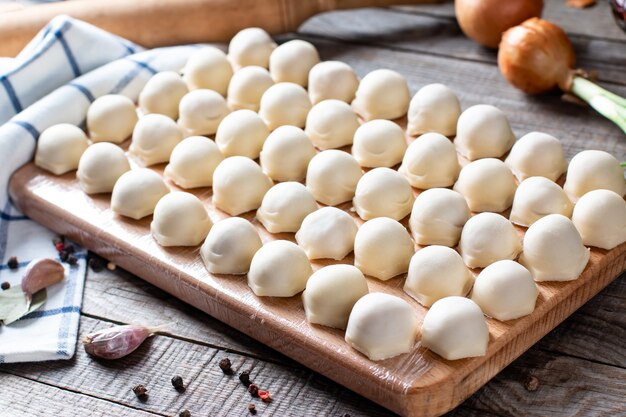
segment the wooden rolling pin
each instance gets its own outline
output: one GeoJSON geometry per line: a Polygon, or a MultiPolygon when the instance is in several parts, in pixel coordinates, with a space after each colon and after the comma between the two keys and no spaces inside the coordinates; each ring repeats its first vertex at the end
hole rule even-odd
{"type": "Polygon", "coordinates": [[[91,0],[87,1],[70,1],[37,5],[0,13],[0,56],[14,56],[26,45],[29,40],[55,16],[63,14],[83,20],[149,48],[160,46],[215,41],[227,41],[241,29],[252,26],[262,27],[271,34],[277,34],[294,31],[308,18],[318,13],[333,10],[415,3],[434,3],[440,0],[134,0],[91,0]]]}

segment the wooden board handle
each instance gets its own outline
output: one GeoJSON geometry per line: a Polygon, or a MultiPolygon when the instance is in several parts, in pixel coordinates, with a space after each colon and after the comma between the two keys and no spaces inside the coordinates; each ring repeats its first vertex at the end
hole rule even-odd
{"type": "Polygon", "coordinates": [[[83,20],[149,48],[170,45],[218,41],[227,41],[241,29],[252,26],[264,27],[271,35],[294,31],[308,18],[318,13],[331,10],[413,3],[433,3],[441,0],[219,0],[91,0],[50,3],[0,13],[0,56],[15,56],[53,17],[64,14],[83,20]]]}

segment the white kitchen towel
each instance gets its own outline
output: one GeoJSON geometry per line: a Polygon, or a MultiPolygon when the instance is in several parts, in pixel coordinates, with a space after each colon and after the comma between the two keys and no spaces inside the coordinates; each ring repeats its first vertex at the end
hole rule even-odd
{"type": "MultiPolygon", "coordinates": [[[[2,61],[0,68],[0,123],[4,123],[0,128],[0,263],[0,282],[7,281],[13,285],[19,285],[24,267],[33,258],[58,256],[51,240],[55,237],[52,232],[23,216],[13,205],[8,195],[7,186],[12,173],[32,158],[40,132],[54,124],[67,123],[83,126],[88,107],[95,98],[110,93],[123,94],[135,100],[148,79],[158,71],[181,69],[188,57],[198,47],[194,45],[156,49],[128,55],[139,47],[85,23],[66,17],[54,19],[13,62],[2,61]],[[18,271],[8,269],[7,262],[11,256],[17,256],[21,264],[18,271]],[[4,119],[12,112],[18,112],[7,123],[4,119]],[[60,59],[53,49],[63,52],[64,60],[60,59]],[[56,46],[48,43],[51,36],[56,46]]],[[[85,251],[79,248],[77,267],[67,267],[67,274],[62,282],[48,288],[48,299],[40,309],[7,326],[0,327],[0,363],[70,359],[75,351],[86,266],[85,251]]]]}

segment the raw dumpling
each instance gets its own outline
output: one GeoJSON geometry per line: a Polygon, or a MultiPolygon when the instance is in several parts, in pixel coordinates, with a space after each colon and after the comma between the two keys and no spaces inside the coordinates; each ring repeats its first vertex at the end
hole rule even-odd
{"type": "Polygon", "coordinates": [[[410,144],[403,158],[399,171],[402,174],[407,178],[411,186],[421,189],[435,188],[452,186],[457,179],[461,169],[455,148],[452,142],[444,136],[438,133],[426,133],[415,140],[410,144]]]}
{"type": "Polygon", "coordinates": [[[559,185],[544,177],[529,177],[520,183],[515,194],[510,216],[511,222],[518,225],[527,227],[539,219],[550,214],[561,214],[567,217],[571,217],[573,208],[573,205],[564,191],[559,185]]]}
{"type": "Polygon", "coordinates": [[[305,186],[297,182],[284,182],[275,185],[267,191],[257,212],[256,217],[270,233],[293,232],[297,232],[306,216],[318,209],[317,203],[305,186]]]}
{"type": "Polygon", "coordinates": [[[355,132],[359,126],[358,118],[356,114],[348,104],[342,101],[332,99],[322,101],[312,107],[307,116],[305,132],[313,144],[320,150],[338,148],[352,144],[355,132]]]}
{"type": "Polygon", "coordinates": [[[249,66],[241,69],[235,72],[232,77],[228,88],[227,97],[228,106],[233,110],[246,109],[254,111],[258,111],[262,95],[271,87],[274,83],[268,71],[264,68],[257,66],[249,66]]]}
{"type": "Polygon", "coordinates": [[[504,162],[512,171],[519,181],[535,176],[539,176],[547,178],[552,181],[556,181],[567,169],[567,163],[561,143],[558,139],[548,134],[540,132],[530,132],[519,139],[513,146],[508,156],[504,162]]]}
{"type": "Polygon", "coordinates": [[[203,242],[210,230],[213,224],[208,214],[206,209],[200,200],[192,194],[184,192],[174,192],[165,195],[159,200],[154,209],[153,218],[151,225],[151,232],[156,241],[162,246],[196,246],[203,242]]]}
{"type": "Polygon", "coordinates": [[[355,303],[368,293],[367,281],[362,273],[355,267],[351,265],[340,264],[326,266],[313,273],[308,280],[302,296],[307,321],[335,328],[345,329],[351,312],[355,303]]]}
{"type": "Polygon", "coordinates": [[[272,132],[266,139],[260,154],[260,162],[264,173],[275,181],[301,181],[305,178],[309,162],[316,154],[316,150],[302,129],[294,126],[281,126],[272,132]]]}
{"type": "Polygon", "coordinates": [[[399,118],[406,115],[409,104],[411,98],[406,80],[402,75],[394,71],[387,69],[379,69],[369,73],[361,80],[354,99],[352,105],[357,113],[366,120],[381,119],[386,119],[390,120],[399,118]]]}
{"type": "Polygon", "coordinates": [[[228,49],[228,57],[234,69],[239,71],[241,67],[253,66],[259,66],[268,69],[270,56],[277,45],[266,31],[257,27],[250,27],[240,31],[231,39],[228,49]]]}
{"type": "Polygon", "coordinates": [[[308,280],[313,272],[308,258],[303,250],[292,242],[284,240],[275,240],[267,243],[258,250],[252,260],[248,274],[248,284],[254,293],[258,296],[290,297],[304,290],[308,280]]]}
{"type": "Polygon", "coordinates": [[[398,222],[390,218],[380,217],[365,222],[359,229],[355,237],[354,250],[354,265],[365,274],[385,281],[400,274],[407,272],[410,260],[414,253],[414,245],[407,230],[398,222]]]}
{"type": "Polygon", "coordinates": [[[392,167],[401,162],[407,148],[407,144],[402,130],[396,123],[386,120],[374,120],[364,123],[355,131],[353,141],[352,154],[359,164],[363,167],[373,168],[380,167],[392,167]]]}
{"type": "Polygon", "coordinates": [[[354,242],[358,228],[352,217],[344,211],[333,207],[323,207],[306,216],[303,221],[300,228],[295,236],[297,242],[304,250],[310,259],[319,259],[324,258],[340,260],[346,257],[354,248],[354,242]]]}
{"type": "Polygon", "coordinates": [[[422,192],[416,199],[413,206],[409,223],[414,240],[418,245],[440,245],[452,247],[456,246],[460,238],[462,229],[471,214],[468,206],[462,195],[455,191],[443,188],[435,188],[422,192]]]}
{"type": "Polygon", "coordinates": [[[262,246],[262,242],[257,231],[254,227],[248,220],[238,217],[230,217],[219,221],[213,225],[209,232],[207,237],[200,250],[200,253],[205,266],[210,273],[217,274],[233,274],[237,275],[246,274],[250,268],[250,264],[254,255],[262,246]]]}
{"type": "Polygon", "coordinates": [[[591,191],[585,194],[580,198],[573,211],[572,221],[580,234],[584,245],[593,246],[608,250],[617,246],[626,241],[626,201],[620,196],[612,191],[599,189],[591,191]]]}
{"type": "Polygon", "coordinates": [[[410,101],[408,113],[408,122],[407,131],[410,136],[418,136],[425,133],[435,132],[445,136],[454,136],[456,133],[457,122],[461,113],[461,107],[458,99],[452,90],[443,84],[435,83],[426,85],[417,92],[410,101]]]}
{"type": "Polygon", "coordinates": [[[400,298],[389,294],[377,292],[367,294],[357,301],[350,314],[345,335],[346,342],[355,349],[374,361],[390,358],[410,351],[414,345],[418,329],[418,321],[417,316],[409,304],[400,298]]]}
{"type": "Polygon", "coordinates": [[[164,115],[174,120],[178,119],[179,111],[179,105],[181,98],[189,92],[188,87],[179,74],[173,71],[164,71],[156,74],[148,81],[140,93],[138,103],[140,108],[144,115],[154,113],[164,115]]]}
{"type": "Polygon", "coordinates": [[[126,96],[114,94],[110,94],[99,97],[89,106],[86,119],[87,128],[92,142],[107,142],[120,143],[127,139],[132,133],[138,118],[133,101],[126,96]]]}
{"type": "Polygon", "coordinates": [[[234,156],[225,159],[218,165],[214,172],[213,179],[213,202],[215,207],[223,211],[232,216],[238,215],[260,207],[263,197],[272,185],[271,181],[262,171],[259,165],[252,160],[248,158],[240,156],[234,156]]]}
{"type": "Polygon", "coordinates": [[[284,82],[275,84],[266,90],[261,99],[260,103],[259,114],[268,126],[271,131],[283,125],[290,125],[302,128],[305,126],[306,119],[311,106],[306,90],[302,87],[293,83],[284,82]]]}
{"type": "Polygon", "coordinates": [[[507,259],[511,260],[517,258],[522,249],[519,236],[511,222],[499,214],[486,212],[478,214],[469,219],[463,228],[459,244],[459,251],[466,265],[470,268],[483,268],[497,261],[507,259]]]}
{"type": "Polygon", "coordinates": [[[318,202],[328,205],[337,205],[350,200],[354,197],[357,184],[363,174],[358,163],[351,155],[346,152],[335,150],[326,150],[315,155],[311,160],[308,167],[306,177],[306,186],[318,202]]]}
{"type": "Polygon", "coordinates": [[[289,82],[297,84],[303,87],[307,87],[309,75],[309,71],[321,61],[317,49],[310,43],[302,40],[296,39],[287,42],[277,47],[271,54],[269,60],[269,67],[270,73],[275,82],[289,82]]]}
{"type": "Polygon", "coordinates": [[[319,63],[312,67],[309,73],[308,84],[308,92],[312,103],[317,104],[323,100],[332,99],[340,100],[349,103],[354,99],[359,83],[358,76],[348,64],[338,61],[325,61],[319,63]]]}
{"type": "Polygon", "coordinates": [[[407,216],[411,211],[414,199],[413,191],[409,183],[401,174],[389,168],[375,168],[362,176],[357,185],[353,202],[354,207],[358,215],[364,220],[368,220],[379,217],[388,217],[396,220],[400,220],[407,216]]]}
{"type": "Polygon", "coordinates": [[[123,150],[116,145],[106,142],[92,144],[86,149],[80,158],[76,175],[82,190],[87,194],[106,193],[111,192],[116,182],[120,176],[131,169],[129,162],[123,150]]]}
{"type": "Polygon", "coordinates": [[[597,189],[605,189],[613,191],[623,197],[626,193],[626,181],[624,177],[624,171],[618,160],[607,152],[596,150],[586,150],[577,154],[570,162],[564,186],[565,191],[574,203],[587,192],[597,189]]]}
{"type": "Polygon", "coordinates": [[[61,175],[70,171],[77,169],[82,155],[89,145],[86,135],[80,128],[70,124],[58,124],[45,129],[41,134],[37,142],[37,147],[35,155],[35,165],[48,171],[56,175],[61,175]]]}
{"type": "Polygon", "coordinates": [[[501,212],[507,209],[511,206],[517,186],[515,180],[514,176],[510,170],[502,161],[492,158],[486,158],[471,163],[462,168],[457,181],[454,185],[454,190],[462,194],[465,198],[471,211],[476,212],[501,212]]]}
{"type": "Polygon", "coordinates": [[[203,136],[215,134],[218,126],[226,115],[230,112],[225,99],[220,94],[215,91],[206,89],[197,89],[187,94],[181,99],[179,107],[179,115],[178,124],[186,131],[187,136],[198,135],[203,136]]]}
{"type": "Polygon", "coordinates": [[[261,150],[266,139],[270,132],[266,125],[259,115],[253,111],[249,110],[237,110],[227,115],[218,126],[215,138],[215,142],[218,146],[222,154],[226,157],[239,155],[254,159],[258,158],[261,150]]]}
{"type": "Polygon", "coordinates": [[[149,114],[142,117],[137,123],[134,130],[130,147],[129,152],[138,157],[143,164],[147,166],[169,161],[173,149],[180,143],[183,138],[183,134],[177,124],[173,120],[166,116],[159,114],[149,114]]]}
{"type": "Polygon", "coordinates": [[[183,78],[190,90],[205,89],[209,89],[215,91],[223,96],[226,95],[229,83],[233,74],[233,69],[225,53],[213,46],[207,46],[200,49],[190,56],[183,70],[183,78]]]}
{"type": "Polygon", "coordinates": [[[454,142],[456,146],[457,151],[471,161],[483,158],[498,158],[502,156],[511,149],[515,141],[515,137],[511,129],[508,121],[504,113],[496,107],[489,105],[482,104],[473,106],[465,110],[458,119],[456,137],[454,142]]]}
{"type": "Polygon", "coordinates": [[[137,220],[152,214],[158,201],[170,191],[159,175],[155,172],[147,168],[141,168],[129,171],[120,176],[113,189],[111,197],[111,210],[116,213],[137,220]]]}
{"type": "Polygon", "coordinates": [[[455,250],[445,246],[434,245],[418,250],[412,257],[404,287],[404,291],[424,306],[429,307],[439,299],[449,296],[463,296],[467,294],[473,282],[472,277],[461,257],[455,250]]]}
{"type": "Polygon", "coordinates": [[[528,228],[524,237],[523,244],[524,250],[519,260],[531,273],[535,281],[569,281],[577,279],[584,269],[590,259],[590,251],[583,246],[582,238],[571,220],[559,214],[551,214],[540,219],[528,228]]]}
{"type": "Polygon", "coordinates": [[[199,136],[192,136],[181,141],[173,150],[171,154],[169,163],[165,168],[164,174],[170,178],[179,186],[185,189],[211,186],[213,182],[213,174],[216,168],[224,158],[215,142],[205,137],[199,136]]]}

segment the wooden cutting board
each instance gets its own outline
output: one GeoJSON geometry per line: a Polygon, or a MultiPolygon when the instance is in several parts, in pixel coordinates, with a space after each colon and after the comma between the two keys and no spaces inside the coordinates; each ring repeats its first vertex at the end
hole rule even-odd
{"type": "MultiPolygon", "coordinates": [[[[248,287],[245,276],[212,275],[207,272],[199,256],[199,248],[163,248],[154,241],[149,232],[151,217],[136,221],[118,216],[109,209],[110,194],[89,196],[81,191],[74,172],[56,177],[30,163],[15,173],[10,183],[10,193],[16,205],[28,216],[58,233],[66,236],[171,294],[362,395],[404,416],[433,416],[442,414],[459,404],[611,282],[626,269],[626,242],[610,251],[592,248],[590,262],[576,281],[538,283],[540,293],[535,311],[531,315],[504,323],[488,318],[490,340],[486,356],[449,362],[422,347],[418,341],[410,353],[374,363],[345,344],[343,331],[310,324],[306,321],[300,295],[290,298],[256,297],[248,287]]],[[[402,291],[405,275],[384,282],[368,277],[369,292],[382,291],[401,297],[413,306],[421,322],[427,310],[402,291]]],[[[203,200],[214,222],[228,216],[212,205],[210,187],[191,191],[203,200]]],[[[283,239],[295,240],[293,233],[269,234],[254,217],[254,211],[241,216],[253,222],[264,240],[283,239]]],[[[341,262],[313,261],[314,269],[333,263],[351,263],[354,258],[350,255],[341,262]]],[[[350,210],[351,203],[340,206],[356,217],[350,210]]],[[[179,190],[174,184],[168,181],[171,190],[179,190]]],[[[163,169],[162,165],[154,168],[161,174],[163,169]]],[[[524,228],[517,227],[518,232],[523,236],[524,228]]]]}

